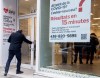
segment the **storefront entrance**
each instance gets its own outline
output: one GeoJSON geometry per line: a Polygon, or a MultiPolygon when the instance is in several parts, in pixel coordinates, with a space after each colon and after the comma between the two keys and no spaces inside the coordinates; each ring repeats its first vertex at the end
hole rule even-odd
{"type": "MultiPolygon", "coordinates": [[[[36,23],[36,18],[35,14],[30,14],[28,15],[23,15],[19,16],[19,29],[23,30],[23,32],[27,39],[28,39],[35,42],[36,41],[35,36],[36,32],[35,34],[36,30],[35,32],[36,28],[35,30],[36,25],[35,21],[36,23]]],[[[35,54],[36,49],[35,51],[36,46],[35,48],[35,43],[30,45],[31,44],[28,44],[24,42],[23,41],[21,52],[22,50],[22,67],[27,68],[34,68],[35,64],[35,63],[36,54],[35,56],[36,52],[35,54]]]]}

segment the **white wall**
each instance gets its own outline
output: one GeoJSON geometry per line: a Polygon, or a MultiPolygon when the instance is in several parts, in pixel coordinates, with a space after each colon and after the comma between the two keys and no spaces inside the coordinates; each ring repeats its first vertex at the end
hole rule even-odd
{"type": "MultiPolygon", "coordinates": [[[[5,66],[8,56],[9,43],[7,41],[11,33],[16,31],[17,25],[17,0],[0,0],[0,66],[5,66]]],[[[15,61],[16,60],[12,61],[15,62],[15,61]]]]}
{"type": "Polygon", "coordinates": [[[3,20],[3,10],[2,12],[3,5],[3,0],[0,0],[0,66],[2,66],[2,57],[3,59],[2,54],[2,36],[3,32],[2,32],[3,20]]]}

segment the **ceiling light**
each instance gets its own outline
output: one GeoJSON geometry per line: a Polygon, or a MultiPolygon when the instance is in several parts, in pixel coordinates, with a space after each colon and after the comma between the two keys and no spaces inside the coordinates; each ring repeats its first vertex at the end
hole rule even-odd
{"type": "Polygon", "coordinates": [[[97,24],[91,24],[94,25],[99,25],[97,24]]]}
{"type": "Polygon", "coordinates": [[[98,6],[98,4],[94,4],[94,8],[96,6],[98,6]]]}
{"type": "Polygon", "coordinates": [[[98,18],[92,18],[95,20],[99,20],[100,18],[100,17],[98,18]]]}
{"type": "Polygon", "coordinates": [[[90,14],[93,15],[93,13],[90,14]]]}
{"type": "Polygon", "coordinates": [[[26,0],[24,1],[28,1],[30,0],[26,0]]]}

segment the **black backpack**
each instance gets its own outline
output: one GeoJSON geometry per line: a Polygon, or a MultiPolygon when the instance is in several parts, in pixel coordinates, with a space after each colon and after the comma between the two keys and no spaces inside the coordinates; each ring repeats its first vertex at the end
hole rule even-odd
{"type": "Polygon", "coordinates": [[[95,39],[95,45],[98,45],[99,43],[98,39],[96,37],[95,39]]]}
{"type": "Polygon", "coordinates": [[[94,37],[91,37],[90,41],[91,43],[91,45],[97,46],[99,43],[98,39],[94,37]]]}

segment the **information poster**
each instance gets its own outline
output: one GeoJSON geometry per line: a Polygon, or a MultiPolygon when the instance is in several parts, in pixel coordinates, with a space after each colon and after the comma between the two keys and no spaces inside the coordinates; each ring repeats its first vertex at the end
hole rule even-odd
{"type": "Polygon", "coordinates": [[[52,42],[89,42],[90,40],[90,23],[91,7],[91,0],[50,0],[50,21],[49,36],[49,41],[52,42]]]}
{"type": "Polygon", "coordinates": [[[4,43],[4,46],[7,41],[11,33],[16,31],[16,21],[17,13],[16,15],[17,9],[16,5],[17,7],[16,3],[17,4],[16,2],[18,1],[14,0],[3,0],[3,45],[4,43]]]}
{"type": "MultiPolygon", "coordinates": [[[[15,32],[17,27],[17,21],[16,23],[17,17],[17,0],[3,0],[3,10],[2,8],[3,14],[2,13],[3,17],[3,22],[2,20],[3,24],[3,27],[2,25],[3,29],[3,39],[2,37],[3,41],[3,44],[2,49],[3,47],[2,51],[3,60],[2,58],[2,60],[5,67],[5,65],[8,58],[9,48],[9,46],[8,39],[12,32],[15,32]]],[[[13,63],[15,63],[15,57],[12,62],[13,63]]]]}

